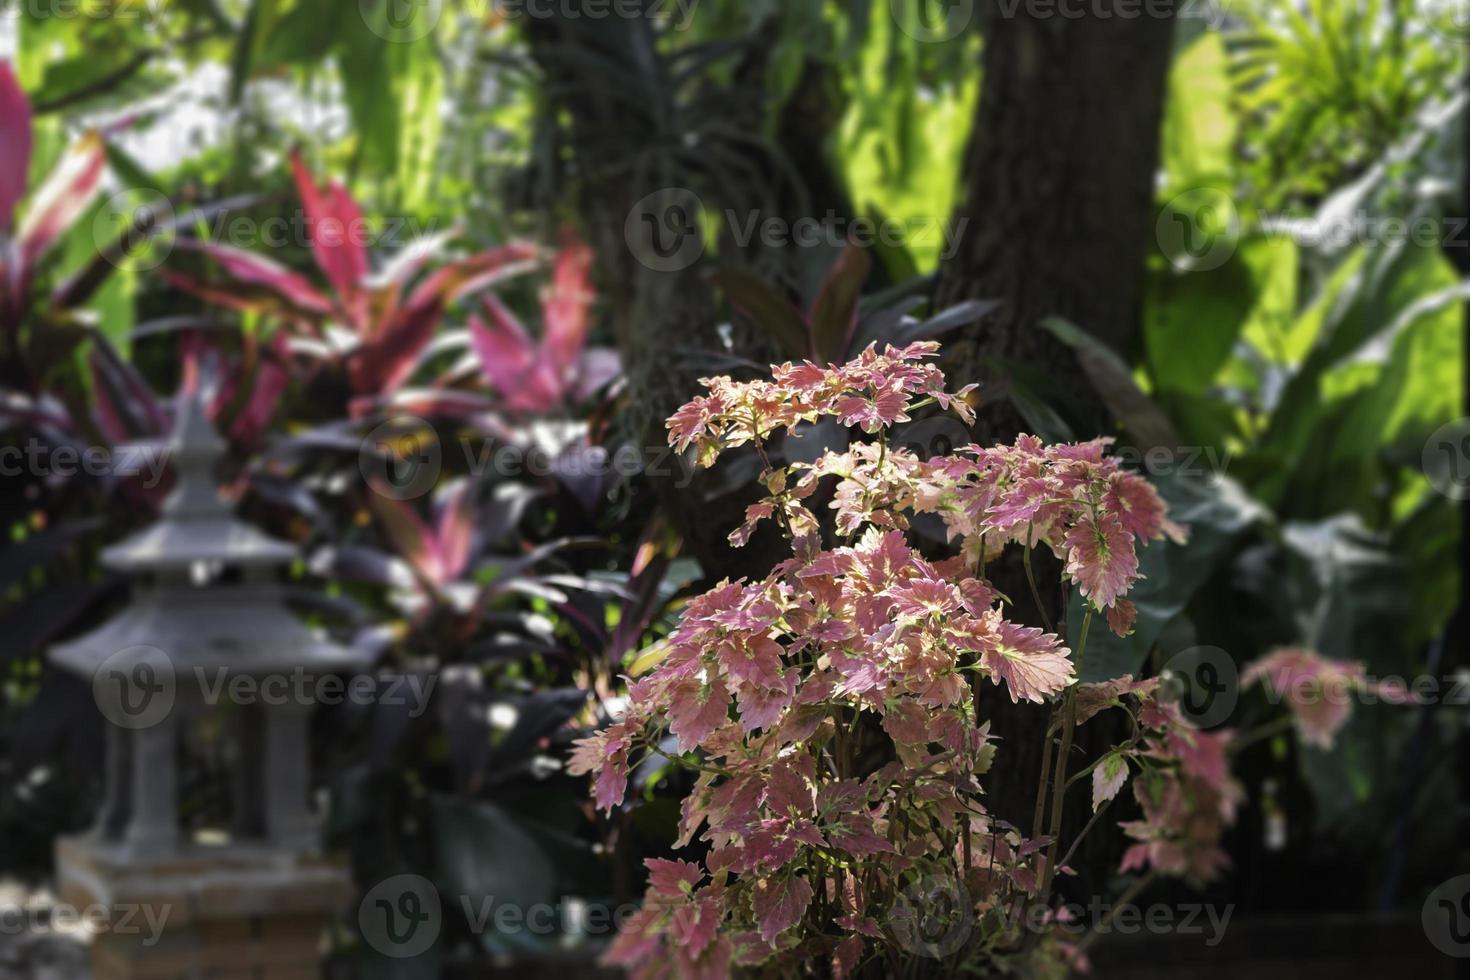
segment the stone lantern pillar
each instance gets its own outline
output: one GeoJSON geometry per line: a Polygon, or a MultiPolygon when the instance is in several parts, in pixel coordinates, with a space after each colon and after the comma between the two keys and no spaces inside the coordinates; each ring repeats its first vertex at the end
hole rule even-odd
{"type": "Polygon", "coordinates": [[[58,842],[58,883],[63,900],[80,908],[106,908],[110,916],[92,945],[93,975],[99,980],[282,980],[317,977],[323,926],[351,897],[347,873],[319,856],[317,828],[309,806],[309,723],[316,677],[365,668],[356,655],[315,635],[285,607],[276,577],[296,556],[295,549],[239,521],[217,491],[214,471],[224,451],[198,397],[184,397],[169,449],[177,482],[156,525],[103,552],[106,566],[134,577],[138,585],[130,606],[96,630],[49,652],[54,663],[87,679],[106,721],[105,799],[91,831],[58,842]],[[202,731],[220,747],[229,776],[210,798],[225,799],[228,818],[221,826],[198,828],[185,825],[180,766],[202,731]]]}

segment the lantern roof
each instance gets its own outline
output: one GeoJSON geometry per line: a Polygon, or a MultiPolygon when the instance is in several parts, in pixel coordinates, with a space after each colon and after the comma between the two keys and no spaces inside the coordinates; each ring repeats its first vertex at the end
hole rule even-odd
{"type": "Polygon", "coordinates": [[[197,385],[195,392],[181,398],[175,427],[166,449],[174,465],[176,486],[162,507],[161,519],[151,527],[104,551],[101,559],[109,568],[126,573],[187,570],[203,564],[253,568],[285,566],[298,556],[294,546],[275,539],[238,520],[218,491],[214,473],[227,448],[209,420],[204,402],[203,385],[197,385]]]}
{"type": "MultiPolygon", "coordinates": [[[[117,616],[90,632],[51,650],[51,659],[62,667],[90,677],[104,665],[126,671],[139,664],[161,662],[172,668],[228,668],[232,673],[265,674],[298,668],[314,674],[364,666],[369,657],[331,642],[301,622],[285,603],[281,588],[269,581],[211,582],[209,576],[194,580],[177,575],[143,591],[117,616]]],[[[201,394],[184,397],[169,448],[176,470],[176,486],[163,507],[161,519],[152,527],[103,552],[103,560],[112,569],[129,572],[192,570],[202,563],[207,567],[268,567],[285,565],[296,558],[296,549],[236,519],[214,484],[213,470],[226,449],[207,418],[201,394]]]]}

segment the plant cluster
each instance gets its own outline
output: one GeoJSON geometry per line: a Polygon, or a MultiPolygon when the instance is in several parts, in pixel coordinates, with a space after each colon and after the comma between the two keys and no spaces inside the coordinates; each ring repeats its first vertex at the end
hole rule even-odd
{"type": "Polygon", "coordinates": [[[702,861],[652,861],[646,906],[625,927],[608,958],[640,975],[724,975],[737,966],[788,972],[820,951],[840,976],[914,955],[896,901],[935,876],[961,885],[978,928],[955,957],[968,961],[1039,953],[1066,961],[1077,953],[1068,943],[1023,935],[1015,911],[1046,900],[1067,859],[1058,842],[1066,786],[1090,773],[1096,808],[1115,798],[1132,775],[1143,818],[1123,825],[1134,842],[1122,867],[1206,879],[1225,862],[1217,841],[1241,796],[1226,767],[1226,735],[1198,732],[1159,693],[1157,681],[1074,682],[1093,613],[1126,634],[1135,612],[1125,596],[1138,576],[1138,543],[1182,533],[1151,486],[1106,455],[1107,441],[1051,446],[1024,435],[1012,445],[967,448],[926,460],[887,441],[890,427],[933,405],[970,419],[969,389],[949,394],[933,358],[939,345],[922,342],[880,352],[872,346],[842,367],[783,364],[769,381],[705,380],[707,391],[669,419],[670,443],[708,465],[732,446],[762,446],[776,434],[829,416],[870,436],[843,452],[779,468],[766,463],[760,479],[770,495],[753,505],[731,540],[741,543],[760,520],[776,520],[790,538],[791,555],[759,581],[724,582],[691,602],[651,672],[631,683],[626,711],[614,724],[577,744],[570,770],[594,775],[597,805],[610,811],[623,801],[630,769],[649,754],[671,757],[698,774],[683,804],[680,847],[698,839],[709,847],[702,861]],[[986,720],[986,701],[1003,695],[1053,713],[1047,741],[1059,744],[1042,780],[1051,784],[1049,821],[1039,792],[1035,825],[1027,831],[996,820],[985,807],[983,783],[998,754],[986,720]],[[1020,624],[985,570],[1010,545],[1049,548],[1064,562],[1063,578],[1087,601],[1088,615],[1075,644],[1051,629],[1020,624]],[[1134,735],[1082,770],[1073,769],[1074,729],[1108,707],[1128,712],[1134,735]],[[918,514],[938,514],[958,548],[952,558],[927,558],[906,534],[918,514]],[[839,542],[825,543],[808,502],[829,477],[839,542]]]}

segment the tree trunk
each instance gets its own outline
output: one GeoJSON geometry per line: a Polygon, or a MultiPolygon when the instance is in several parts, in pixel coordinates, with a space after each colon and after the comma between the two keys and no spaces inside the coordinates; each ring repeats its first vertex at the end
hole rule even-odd
{"type": "MultiPolygon", "coordinates": [[[[821,61],[809,61],[791,99],[775,120],[762,96],[776,27],[774,19],[747,40],[726,83],[700,72],[692,81],[661,49],[651,18],[580,17],[564,6],[557,17],[527,20],[529,45],[567,119],[567,171],[583,224],[598,255],[626,372],[628,433],[653,459],[665,444],[665,419],[699,391],[698,378],[741,371],[727,354],[762,368],[777,359],[774,343],[745,324],[735,322],[728,351],[719,333],[719,302],[708,276],[714,263],[702,247],[701,213],[720,215],[719,263],[744,265],[766,280],[794,290],[808,255],[796,245],[738,241],[737,231],[774,217],[791,226],[800,218],[846,213],[850,206],[825,153],[825,141],[839,119],[829,73],[821,61]],[[774,131],[775,145],[760,134],[774,131]]],[[[786,554],[778,533],[768,525],[745,548],[733,549],[726,540],[760,490],[734,459],[689,475],[676,466],[648,474],[689,551],[712,577],[762,576],[786,554]]]]}
{"type": "MultiPolygon", "coordinates": [[[[974,298],[1000,300],[1003,305],[950,347],[948,370],[954,384],[981,381],[982,407],[976,432],[982,444],[1009,441],[1028,427],[1008,395],[1006,360],[1043,371],[1058,391],[1075,397],[1089,386],[1071,353],[1038,324],[1049,315],[1065,318],[1124,352],[1139,330],[1173,21],[1120,12],[1109,4],[1077,18],[1026,16],[1024,4],[1007,17],[996,4],[985,4],[982,91],[955,219],[965,221],[959,247],[940,271],[935,308],[974,298]]],[[[1002,737],[1001,759],[986,783],[990,809],[1029,833],[1040,766],[1045,715],[991,694],[992,730],[1002,737]]],[[[1033,625],[1041,622],[1016,554],[1013,561],[992,570],[1001,589],[1017,602],[1016,614],[1033,625]]],[[[1058,565],[1047,556],[1036,568],[1042,599],[1054,624],[1063,620],[1058,565]]],[[[1093,756],[1115,738],[1101,715],[1078,732],[1078,743],[1093,756]]],[[[1069,794],[1067,830],[1074,836],[1088,812],[1085,787],[1069,794]]],[[[1081,865],[1092,867],[1112,854],[1095,846],[1113,835],[1099,829],[1079,853],[1081,865]]],[[[1107,421],[1093,398],[1087,427],[1104,432],[1107,421]]]]}
{"type": "Polygon", "coordinates": [[[997,4],[985,4],[982,92],[963,174],[955,225],[964,229],[958,248],[941,270],[937,293],[937,309],[968,299],[1000,299],[1004,304],[955,344],[949,356],[955,382],[984,381],[983,437],[1008,438],[1025,428],[1018,414],[1006,406],[1007,380],[990,362],[997,357],[1046,369],[1064,391],[1085,388],[1074,361],[1038,323],[1047,316],[1061,316],[1124,352],[1138,333],[1167,74],[1172,52],[1173,19],[1146,17],[1122,0],[1103,0],[1108,5],[1079,18],[1025,16],[1025,4],[1006,17],[997,4]]]}

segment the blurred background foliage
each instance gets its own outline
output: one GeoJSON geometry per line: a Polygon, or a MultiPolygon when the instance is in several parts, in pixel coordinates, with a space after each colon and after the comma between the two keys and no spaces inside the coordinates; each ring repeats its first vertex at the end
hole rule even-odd
{"type": "MultiPolygon", "coordinates": [[[[467,253],[518,237],[551,244],[575,228],[599,254],[593,340],[620,348],[629,387],[516,426],[555,446],[608,451],[640,438],[638,371],[658,353],[619,311],[625,258],[597,230],[597,195],[622,219],[607,182],[643,189],[634,175],[678,173],[711,203],[776,186],[770,206],[790,213],[888,220],[925,233],[874,246],[862,310],[905,324],[944,262],[982,89],[982,31],[935,31],[932,12],[876,0],[700,0],[691,10],[661,2],[646,21],[594,23],[595,45],[486,1],[446,0],[407,25],[375,0],[78,0],[74,17],[0,4],[0,57],[11,61],[35,112],[34,189],[85,129],[103,129],[109,170],[103,190],[49,256],[43,280],[58,284],[90,264],[120,210],[166,198],[183,237],[213,234],[189,209],[242,201],[225,213],[263,218],[295,206],[287,154],[299,147],[314,173],[343,181],[377,231],[396,245],[449,231],[467,253]],[[613,106],[593,137],[584,121],[589,89],[613,106]]],[[[1109,350],[1081,323],[1050,326],[1080,356],[1125,448],[1192,447],[1190,462],[1150,472],[1195,534],[1190,551],[1149,548],[1137,634],[1101,646],[1088,670],[1113,675],[1163,665],[1200,644],[1223,648],[1242,666],[1275,644],[1302,644],[1401,678],[1446,670],[1446,628],[1460,598],[1458,506],[1434,488],[1422,454],[1432,432],[1464,413],[1466,44],[1415,0],[1252,0],[1188,6],[1174,27],[1139,331],[1126,349],[1109,350]]],[[[663,518],[665,493],[634,477],[589,487],[559,478],[475,487],[473,519],[494,566],[466,571],[490,615],[470,621],[445,593],[406,607],[392,597],[394,573],[419,547],[396,521],[344,486],[361,436],[346,402],[312,375],[274,426],[280,448],[247,498],[256,515],[319,558],[299,580],[382,653],[386,671],[430,671],[443,678],[430,719],[336,717],[323,726],[334,839],[353,849],[365,882],[393,867],[431,869],[453,894],[628,896],[640,855],[666,849],[677,810],[667,771],[639,773],[640,796],[608,824],[597,823],[557,761],[573,724],[592,724],[627,663],[674,622],[682,594],[727,573],[663,518]],[[345,552],[381,573],[351,579],[345,552]]],[[[1456,741],[1464,710],[1360,710],[1334,753],[1270,743],[1246,760],[1254,805],[1236,833],[1237,898],[1255,908],[1391,905],[1411,898],[1457,848],[1456,741]]],[[[95,549],[148,518],[147,504],[112,507],[116,486],[56,487],[33,480],[2,504],[11,544],[3,575],[4,697],[0,701],[0,866],[44,868],[52,834],[85,824],[91,800],[83,712],[59,716],[39,657],[46,643],[93,620],[117,594],[96,572],[95,549]]],[[[12,339],[80,323],[41,384],[6,404],[8,438],[32,433],[43,389],[94,394],[96,352],[104,344],[162,397],[181,380],[173,319],[206,310],[154,269],[204,269],[186,249],[161,259],[157,242],[133,251],[77,311],[9,325],[12,339]]],[[[710,328],[670,342],[698,348],[697,367],[741,370],[770,361],[786,314],[732,278],[692,302],[710,328]]],[[[801,311],[824,282],[848,276],[835,247],[743,256],[754,277],[801,311]]],[[[1007,394],[1033,430],[1051,439],[1094,435],[1071,391],[1046,387],[1044,365],[1029,365],[1007,394]]],[[[466,349],[467,302],[445,316],[438,376],[466,349]]],[[[255,307],[223,316],[262,345],[280,324],[255,307]]],[[[310,249],[295,241],[269,257],[313,276],[310,249]]],[[[533,324],[539,279],[503,291],[533,324]]],[[[712,229],[708,254],[725,267],[742,251],[712,229]]],[[[448,438],[473,424],[438,404],[434,422],[448,438]]],[[[429,521],[457,504],[441,490],[429,521]]]]}

